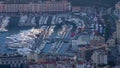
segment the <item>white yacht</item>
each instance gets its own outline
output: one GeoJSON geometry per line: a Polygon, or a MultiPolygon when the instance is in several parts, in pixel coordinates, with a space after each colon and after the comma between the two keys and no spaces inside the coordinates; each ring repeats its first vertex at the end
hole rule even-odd
{"type": "Polygon", "coordinates": [[[32,46],[33,44],[34,46],[35,40],[36,37],[37,39],[36,34],[38,34],[42,32],[40,31],[42,30],[33,28],[31,29],[22,31],[18,34],[14,35],[9,36],[11,37],[6,37],[6,42],[5,42],[8,48],[8,49],[12,49],[13,47],[13,49],[18,48],[25,48],[23,47],[27,48],[26,47],[28,48],[32,46]]]}
{"type": "Polygon", "coordinates": [[[35,17],[34,16],[31,20],[31,24],[36,25],[35,21],[35,17]]]}
{"type": "Polygon", "coordinates": [[[0,27],[0,32],[4,32],[8,31],[6,28],[7,24],[8,25],[10,17],[5,17],[4,19],[3,17],[0,27]]]}
{"type": "Polygon", "coordinates": [[[19,26],[23,26],[26,22],[28,18],[28,16],[26,15],[22,15],[20,18],[19,22],[19,26]]]}

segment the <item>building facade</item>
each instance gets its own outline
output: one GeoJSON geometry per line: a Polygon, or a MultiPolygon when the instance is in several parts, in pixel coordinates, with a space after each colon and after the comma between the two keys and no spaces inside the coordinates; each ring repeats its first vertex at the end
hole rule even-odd
{"type": "Polygon", "coordinates": [[[26,68],[27,61],[26,57],[21,55],[15,54],[1,54],[0,57],[0,68],[5,68],[3,67],[8,68],[22,68],[20,67],[25,68],[26,68]]]}
{"type": "Polygon", "coordinates": [[[95,62],[96,65],[101,64],[109,64],[107,63],[108,57],[107,59],[107,54],[106,54],[102,51],[95,51],[92,56],[91,58],[94,64],[95,62]]]}
{"type": "Polygon", "coordinates": [[[117,3],[116,3],[115,7],[114,14],[119,17],[120,20],[120,2],[119,2],[117,3]]]}
{"type": "Polygon", "coordinates": [[[37,13],[42,12],[67,12],[71,11],[71,3],[67,1],[43,1],[45,2],[36,3],[22,4],[11,4],[7,3],[9,4],[0,3],[0,12],[39,12],[37,13]]]}
{"type": "Polygon", "coordinates": [[[115,7],[116,9],[120,9],[120,2],[116,3],[115,7]]]}
{"type": "Polygon", "coordinates": [[[119,19],[116,23],[116,37],[117,35],[116,39],[117,37],[117,43],[120,44],[120,21],[119,19]]]}

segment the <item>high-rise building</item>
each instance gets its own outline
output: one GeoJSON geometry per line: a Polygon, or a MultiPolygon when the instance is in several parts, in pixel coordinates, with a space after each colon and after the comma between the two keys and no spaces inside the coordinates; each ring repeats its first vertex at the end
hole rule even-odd
{"type": "Polygon", "coordinates": [[[115,7],[116,9],[120,9],[120,2],[116,3],[115,7]]]}
{"type": "Polygon", "coordinates": [[[104,53],[106,52],[100,51],[95,51],[92,56],[91,58],[93,62],[94,63],[98,65],[99,64],[109,64],[107,62],[108,58],[107,60],[107,54],[104,53]]]}
{"type": "Polygon", "coordinates": [[[76,65],[76,68],[85,68],[85,63],[80,63],[76,65]]]}
{"type": "Polygon", "coordinates": [[[120,44],[120,21],[119,19],[116,23],[116,32],[117,36],[116,34],[117,38],[116,36],[117,40],[117,43],[120,44]]]}
{"type": "Polygon", "coordinates": [[[116,3],[115,7],[114,14],[119,17],[120,20],[120,2],[119,2],[117,3],[116,3]]]}

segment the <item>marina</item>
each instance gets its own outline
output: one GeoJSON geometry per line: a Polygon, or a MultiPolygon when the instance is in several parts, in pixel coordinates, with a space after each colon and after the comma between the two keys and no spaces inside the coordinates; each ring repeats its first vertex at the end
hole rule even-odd
{"type": "MultiPolygon", "coordinates": [[[[33,50],[38,53],[39,53],[43,52],[48,54],[49,53],[53,53],[63,55],[67,53],[67,51],[72,43],[71,41],[75,39],[78,35],[77,34],[74,38],[73,36],[75,35],[74,33],[78,33],[81,31],[75,30],[73,33],[73,28],[74,29],[76,28],[72,26],[74,25],[66,25],[66,21],[62,20],[62,18],[65,18],[67,21],[72,22],[77,25],[77,29],[86,29],[86,25],[83,20],[82,20],[78,18],[73,18],[69,15],[62,15],[64,16],[60,15],[50,15],[52,16],[40,15],[39,18],[39,22],[37,23],[35,23],[36,17],[33,15],[21,15],[19,20],[18,22],[18,26],[31,26],[32,24],[32,27],[36,26],[36,24],[38,24],[37,26],[39,27],[35,28],[31,28],[26,30],[20,30],[17,34],[13,34],[6,37],[5,39],[6,39],[4,46],[7,47],[8,50],[14,50],[14,51],[19,53],[21,54],[26,54],[31,53],[29,52],[33,50]],[[63,24],[60,29],[56,30],[58,24],[62,24],[61,23],[63,24]],[[21,52],[22,49],[26,51],[24,52],[26,53],[21,53],[23,52],[25,51],[22,51],[21,52]],[[71,35],[72,34],[72,37],[71,35]]],[[[100,31],[102,34],[102,26],[97,24],[95,25],[91,24],[90,28],[91,27],[92,28],[91,31],[99,30],[98,29],[99,26],[100,28],[101,26],[100,31]]],[[[8,19],[11,17],[5,17],[5,20],[3,20],[4,22],[0,24],[7,24],[5,23],[10,21],[8,19]]]]}
{"type": "MultiPolygon", "coordinates": [[[[0,3],[0,68],[107,68],[111,68],[115,66],[120,65],[120,48],[119,44],[120,40],[120,30],[119,25],[120,27],[120,21],[118,20],[120,17],[119,8],[120,10],[120,2],[119,2],[113,5],[115,6],[110,7],[107,2],[111,3],[112,5],[112,1],[104,1],[100,0],[96,1],[95,0],[89,1],[79,0],[77,5],[77,1],[73,0],[1,0],[0,3]],[[92,5],[89,4],[91,3],[92,5]]],[[[117,2],[116,0],[114,3],[117,2]]]]}

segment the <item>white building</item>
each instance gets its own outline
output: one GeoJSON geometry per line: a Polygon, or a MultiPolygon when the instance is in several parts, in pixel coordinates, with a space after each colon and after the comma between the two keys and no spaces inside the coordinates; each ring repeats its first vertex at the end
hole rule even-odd
{"type": "Polygon", "coordinates": [[[27,60],[33,60],[38,61],[39,57],[37,53],[29,53],[31,54],[27,55],[27,60]]]}
{"type": "Polygon", "coordinates": [[[117,43],[120,43],[120,21],[119,19],[116,23],[116,30],[117,36],[116,34],[117,38],[117,43]]]}
{"type": "Polygon", "coordinates": [[[95,51],[92,56],[91,58],[93,61],[93,63],[100,64],[109,64],[107,63],[108,57],[107,59],[107,54],[106,54],[102,51],[95,51]]]}
{"type": "Polygon", "coordinates": [[[78,45],[85,45],[90,44],[90,39],[91,41],[90,36],[86,35],[82,35],[76,40],[72,40],[72,49],[74,50],[78,50],[78,45]]]}
{"type": "Polygon", "coordinates": [[[76,68],[85,68],[85,64],[78,64],[77,63],[76,68]]]}
{"type": "Polygon", "coordinates": [[[94,61],[92,62],[98,64],[99,62],[98,58],[99,60],[99,53],[95,51],[92,56],[91,59],[94,61]]]}
{"type": "Polygon", "coordinates": [[[120,18],[120,2],[118,2],[117,4],[116,2],[114,14],[120,18]]]}
{"type": "Polygon", "coordinates": [[[106,54],[102,54],[98,56],[101,57],[99,59],[99,63],[102,64],[107,64],[107,59],[108,61],[107,56],[106,54]]]}
{"type": "Polygon", "coordinates": [[[120,54],[120,45],[118,45],[118,51],[120,54]]]}
{"type": "Polygon", "coordinates": [[[118,9],[120,9],[120,0],[119,2],[115,4],[115,8],[118,9]]]}

